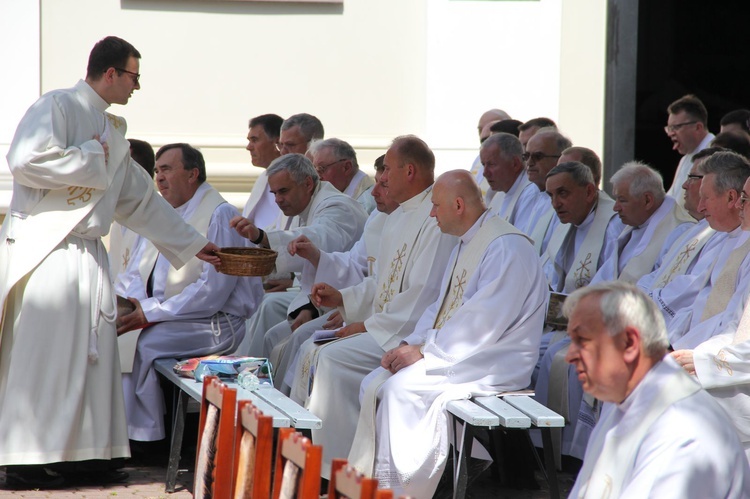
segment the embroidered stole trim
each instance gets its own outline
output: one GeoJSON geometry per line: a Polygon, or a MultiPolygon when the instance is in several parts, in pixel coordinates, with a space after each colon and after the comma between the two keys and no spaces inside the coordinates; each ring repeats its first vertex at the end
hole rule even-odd
{"type": "MultiPolygon", "coordinates": [[[[666,239],[677,226],[683,223],[696,221],[686,211],[675,202],[669,212],[656,224],[650,224],[640,241],[647,241],[646,247],[640,253],[633,255],[624,267],[622,272],[618,274],[620,250],[614,252],[613,256],[615,265],[614,272],[618,275],[617,280],[634,283],[642,276],[651,272],[666,239]]],[[[634,230],[631,226],[625,230],[634,230]]]]}
{"type": "Polygon", "coordinates": [[[453,259],[451,276],[447,286],[443,291],[440,299],[441,304],[434,323],[434,329],[440,329],[447,322],[463,303],[463,296],[466,285],[476,271],[489,245],[497,238],[510,234],[516,234],[528,239],[528,237],[519,231],[509,223],[501,218],[487,214],[485,219],[477,232],[467,245],[460,244],[453,259]]]}
{"type": "Polygon", "coordinates": [[[556,216],[555,211],[550,204],[549,209],[543,213],[532,230],[530,236],[537,253],[541,255],[542,253],[542,246],[544,241],[544,237],[553,217],[556,216]]]}
{"type": "MultiPolygon", "coordinates": [[[[579,498],[586,499],[616,498],[620,496],[626,472],[631,469],[630,464],[634,462],[637,453],[645,436],[655,421],[673,404],[700,391],[700,386],[687,375],[681,372],[675,372],[659,391],[659,395],[652,398],[653,402],[645,413],[639,414],[640,422],[635,430],[625,435],[618,436],[612,435],[614,429],[610,428],[608,432],[600,431],[594,438],[587,449],[583,465],[578,478],[583,484],[579,492],[579,498]]],[[[616,416],[618,409],[612,409],[604,420],[599,422],[602,427],[608,427],[610,420],[616,416]]]]}
{"type": "Polygon", "coordinates": [[[690,231],[687,231],[677,242],[664,260],[665,263],[661,266],[654,281],[656,284],[651,289],[659,289],[664,287],[671,282],[674,277],[685,274],[692,263],[699,254],[707,242],[715,232],[709,225],[707,225],[699,234],[688,240],[690,231]]]}

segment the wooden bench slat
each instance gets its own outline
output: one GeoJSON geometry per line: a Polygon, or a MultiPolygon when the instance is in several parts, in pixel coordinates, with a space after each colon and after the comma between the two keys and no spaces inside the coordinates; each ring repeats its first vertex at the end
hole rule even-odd
{"type": "Polygon", "coordinates": [[[322,420],[292,400],[275,388],[261,388],[253,393],[288,416],[292,422],[292,426],[298,429],[320,429],[322,426],[322,420]]]}
{"type": "Polygon", "coordinates": [[[529,416],[533,424],[538,427],[564,427],[565,423],[563,417],[530,397],[526,396],[514,396],[506,396],[502,399],[506,402],[529,416]]]}
{"type": "Polygon", "coordinates": [[[487,396],[485,397],[476,397],[474,400],[476,404],[498,415],[501,425],[508,428],[529,428],[531,425],[531,419],[523,412],[515,408],[496,396],[487,396]]]}
{"type": "Polygon", "coordinates": [[[488,427],[495,427],[500,425],[500,421],[498,415],[491,412],[479,406],[470,400],[454,400],[447,403],[447,410],[464,421],[473,426],[488,427]]]}

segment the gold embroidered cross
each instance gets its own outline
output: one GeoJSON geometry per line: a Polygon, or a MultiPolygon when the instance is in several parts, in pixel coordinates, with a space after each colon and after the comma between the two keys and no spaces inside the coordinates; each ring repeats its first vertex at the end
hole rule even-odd
{"type": "Polygon", "coordinates": [[[456,281],[451,290],[451,300],[448,307],[442,307],[435,325],[435,329],[440,329],[445,323],[461,305],[464,292],[464,287],[466,284],[466,278],[467,270],[462,268],[462,274],[454,276],[456,281]]]}
{"type": "Polygon", "coordinates": [[[380,299],[381,303],[379,306],[380,311],[382,311],[384,305],[390,301],[396,292],[392,285],[398,281],[403,269],[403,259],[406,255],[407,251],[407,244],[404,242],[402,249],[397,250],[395,257],[391,261],[389,276],[383,284],[380,299]]]}
{"type": "Polygon", "coordinates": [[[586,286],[590,282],[591,276],[591,271],[589,267],[591,264],[591,258],[592,254],[588,253],[584,259],[578,263],[581,265],[575,270],[574,275],[574,284],[576,289],[582,287],[586,286]]]}
{"type": "Polygon", "coordinates": [[[122,269],[126,269],[128,265],[130,257],[130,248],[126,248],[122,256],[123,258],[122,269]]]}
{"type": "Polygon", "coordinates": [[[92,188],[87,188],[75,186],[68,187],[68,189],[70,196],[67,200],[67,205],[75,205],[78,200],[86,204],[92,197],[91,193],[96,189],[92,188]]]}
{"type": "Polygon", "coordinates": [[[733,376],[733,370],[730,365],[726,358],[726,353],[723,349],[714,357],[714,361],[719,371],[725,370],[729,376],[733,376]]]}
{"type": "Polygon", "coordinates": [[[696,248],[699,242],[698,237],[692,240],[678,256],[669,271],[659,282],[654,288],[662,288],[670,282],[673,276],[685,262],[689,260],[691,254],[696,248]]]}

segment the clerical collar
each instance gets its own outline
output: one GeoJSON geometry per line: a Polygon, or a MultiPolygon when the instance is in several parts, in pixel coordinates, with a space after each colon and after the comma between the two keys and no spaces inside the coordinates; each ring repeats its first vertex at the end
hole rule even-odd
{"type": "Polygon", "coordinates": [[[581,224],[576,226],[577,229],[582,229],[592,224],[595,217],[596,210],[598,206],[598,202],[595,202],[592,208],[589,213],[581,224]]]}
{"type": "Polygon", "coordinates": [[[105,111],[110,105],[84,80],[80,80],[74,87],[79,93],[83,94],[88,102],[101,112],[105,112],[105,111]]]}
{"type": "Polygon", "coordinates": [[[190,200],[189,200],[182,205],[174,209],[181,215],[182,219],[188,219],[199,205],[206,193],[209,189],[209,185],[206,181],[200,184],[200,185],[190,200]]]}
{"type": "Polygon", "coordinates": [[[489,213],[491,213],[489,209],[487,209],[464,234],[460,236],[460,239],[463,244],[467,244],[471,241],[485,221],[489,216],[496,216],[489,213]]]}
{"type": "Polygon", "coordinates": [[[406,212],[414,210],[418,208],[426,197],[431,193],[433,185],[431,185],[415,196],[406,201],[400,204],[401,209],[406,212]]]}
{"type": "Polygon", "coordinates": [[[311,206],[315,197],[321,189],[322,183],[324,181],[319,181],[314,190],[308,204],[302,212],[298,215],[301,228],[302,227],[307,225],[307,220],[311,206]]]}
{"type": "Polygon", "coordinates": [[[736,228],[728,233],[728,237],[730,238],[734,238],[738,237],[742,234],[743,230],[741,225],[736,228]]]}

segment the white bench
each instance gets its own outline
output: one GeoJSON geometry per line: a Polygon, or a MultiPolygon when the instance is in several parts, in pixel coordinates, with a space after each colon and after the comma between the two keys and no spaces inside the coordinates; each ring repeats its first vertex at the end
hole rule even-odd
{"type": "Polygon", "coordinates": [[[454,431],[455,439],[453,443],[454,471],[453,479],[454,499],[461,499],[465,497],[468,479],[468,471],[467,467],[475,434],[479,429],[492,430],[503,428],[511,430],[515,429],[527,431],[533,428],[541,429],[544,451],[544,466],[529,438],[527,439],[532,448],[532,452],[549,485],[550,497],[559,499],[559,489],[552,450],[550,429],[564,426],[564,418],[536,401],[527,394],[505,394],[496,396],[478,397],[471,399],[448,402],[447,409],[453,418],[453,425],[460,423],[464,430],[460,440],[454,431]]]}
{"type": "MultiPolygon", "coordinates": [[[[188,404],[191,399],[200,402],[202,396],[203,384],[194,380],[180,376],[172,370],[178,361],[173,358],[157,359],[154,364],[155,370],[176,388],[173,400],[173,407],[172,436],[166,480],[166,492],[170,493],[174,492],[182,448],[185,420],[188,409],[188,404]]],[[[290,427],[290,426],[309,434],[311,429],[318,429],[322,427],[322,421],[317,417],[274,388],[261,388],[255,391],[249,391],[232,382],[226,382],[227,385],[237,390],[237,400],[251,400],[255,406],[265,414],[273,418],[273,428],[290,427]]]]}

